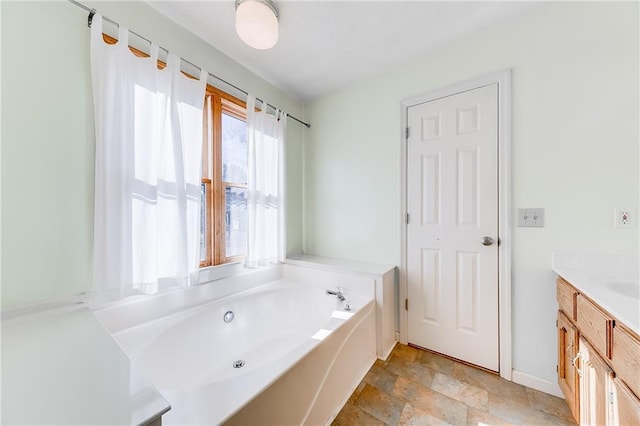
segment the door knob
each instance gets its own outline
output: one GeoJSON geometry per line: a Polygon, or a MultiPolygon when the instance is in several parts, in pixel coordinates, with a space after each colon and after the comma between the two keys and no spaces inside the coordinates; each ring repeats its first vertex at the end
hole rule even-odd
{"type": "Polygon", "coordinates": [[[481,241],[482,245],[487,246],[489,246],[493,244],[494,242],[493,238],[492,238],[488,236],[484,236],[481,241]]]}

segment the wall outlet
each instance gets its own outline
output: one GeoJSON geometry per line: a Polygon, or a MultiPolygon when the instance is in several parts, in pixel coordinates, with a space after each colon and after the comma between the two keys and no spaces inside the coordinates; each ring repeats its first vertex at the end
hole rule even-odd
{"type": "Polygon", "coordinates": [[[544,208],[522,208],[518,210],[518,227],[544,227],[544,208]]]}
{"type": "Polygon", "coordinates": [[[630,229],[635,228],[635,213],[633,209],[627,208],[616,208],[614,211],[614,228],[625,228],[630,229]]]}

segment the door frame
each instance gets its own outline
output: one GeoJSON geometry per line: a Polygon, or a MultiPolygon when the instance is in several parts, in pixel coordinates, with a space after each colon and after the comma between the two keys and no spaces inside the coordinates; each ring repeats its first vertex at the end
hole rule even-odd
{"type": "Polygon", "coordinates": [[[498,293],[499,361],[499,376],[512,381],[512,348],[511,281],[511,252],[512,248],[511,213],[511,69],[505,69],[434,90],[402,100],[401,105],[400,169],[401,173],[400,193],[401,197],[400,210],[401,246],[398,307],[399,311],[399,341],[404,344],[408,344],[408,312],[405,308],[405,301],[408,297],[407,266],[407,146],[408,108],[424,103],[492,84],[498,84],[498,219],[499,223],[498,230],[499,236],[498,259],[499,267],[498,274],[499,284],[498,293]]]}

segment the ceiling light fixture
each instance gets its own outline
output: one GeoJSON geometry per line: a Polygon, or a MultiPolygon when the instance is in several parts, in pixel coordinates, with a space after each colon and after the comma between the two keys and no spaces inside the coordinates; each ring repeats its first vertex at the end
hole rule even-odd
{"type": "Polygon", "coordinates": [[[248,45],[256,49],[263,50],[270,49],[277,43],[279,34],[278,21],[278,12],[273,3],[269,0],[236,0],[236,14],[235,23],[236,31],[241,40],[248,45]]]}

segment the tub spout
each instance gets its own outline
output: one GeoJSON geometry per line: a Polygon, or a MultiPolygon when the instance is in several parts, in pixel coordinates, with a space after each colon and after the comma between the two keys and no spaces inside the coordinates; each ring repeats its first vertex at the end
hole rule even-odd
{"type": "Polygon", "coordinates": [[[342,302],[345,301],[345,298],[341,291],[339,289],[338,291],[326,290],[326,294],[329,295],[336,296],[338,300],[342,302]]]}

